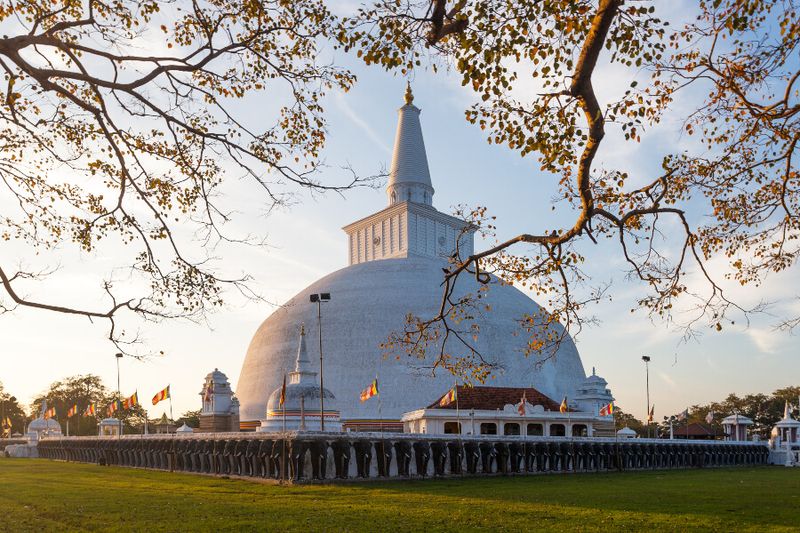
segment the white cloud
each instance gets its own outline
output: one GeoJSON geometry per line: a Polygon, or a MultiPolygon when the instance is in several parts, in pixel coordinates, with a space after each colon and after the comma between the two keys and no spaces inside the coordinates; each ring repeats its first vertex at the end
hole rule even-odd
{"type": "Polygon", "coordinates": [[[747,335],[761,354],[769,354],[778,353],[785,342],[785,336],[771,328],[761,327],[751,327],[746,330],[747,335]]]}
{"type": "Polygon", "coordinates": [[[387,154],[391,154],[391,149],[381,136],[360,116],[351,108],[344,94],[340,92],[335,92],[334,101],[339,109],[347,118],[365,133],[367,137],[387,154]]]}

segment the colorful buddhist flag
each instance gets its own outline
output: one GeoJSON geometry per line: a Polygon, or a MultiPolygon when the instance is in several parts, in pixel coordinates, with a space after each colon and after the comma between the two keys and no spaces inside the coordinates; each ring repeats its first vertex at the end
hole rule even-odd
{"type": "Polygon", "coordinates": [[[157,405],[161,401],[170,398],[170,386],[168,386],[156,394],[152,399],[152,405],[157,405]]]}
{"type": "Polygon", "coordinates": [[[599,412],[599,416],[608,416],[612,415],[614,411],[614,407],[613,402],[610,403],[601,407],[599,412]]]}
{"type": "Polygon", "coordinates": [[[708,424],[710,424],[712,423],[714,419],[714,415],[713,411],[709,411],[706,416],[705,419],[708,424]]]}
{"type": "Polygon", "coordinates": [[[649,423],[653,422],[654,418],[654,404],[652,405],[647,417],[647,422],[649,423]]]}
{"type": "Polygon", "coordinates": [[[286,398],[286,375],[284,375],[283,380],[283,384],[281,390],[279,402],[280,407],[284,406],[286,398]]]}
{"type": "Polygon", "coordinates": [[[95,416],[96,414],[96,404],[94,403],[90,403],[83,412],[83,416],[95,416]]]}
{"type": "Polygon", "coordinates": [[[121,409],[121,404],[119,400],[115,400],[108,406],[107,411],[107,413],[109,417],[113,415],[117,410],[121,409]]]}
{"type": "Polygon", "coordinates": [[[56,407],[52,407],[45,411],[44,415],[44,419],[48,419],[57,417],[56,412],[56,407]]]}
{"type": "Polygon", "coordinates": [[[567,397],[565,396],[559,408],[560,412],[563,413],[568,412],[567,397]]]}
{"type": "Polygon", "coordinates": [[[371,384],[360,393],[360,401],[363,402],[379,394],[378,387],[378,382],[376,377],[371,383],[371,384]]]}
{"type": "Polygon", "coordinates": [[[457,400],[457,394],[456,389],[457,388],[453,387],[441,398],[439,402],[439,406],[442,407],[449,405],[457,400]]]}
{"type": "Polygon", "coordinates": [[[677,420],[680,421],[686,420],[688,417],[688,408],[682,412],[677,415],[677,420]]]}
{"type": "Polygon", "coordinates": [[[68,410],[67,417],[71,417],[77,414],[78,410],[78,408],[77,404],[75,404],[68,410]]]}
{"type": "Polygon", "coordinates": [[[525,408],[526,400],[526,393],[524,392],[520,403],[517,407],[517,410],[520,416],[525,416],[526,412],[526,406],[525,408]]]}
{"type": "Polygon", "coordinates": [[[130,409],[135,406],[139,405],[138,398],[138,391],[131,396],[122,401],[122,407],[125,409],[130,409]]]}

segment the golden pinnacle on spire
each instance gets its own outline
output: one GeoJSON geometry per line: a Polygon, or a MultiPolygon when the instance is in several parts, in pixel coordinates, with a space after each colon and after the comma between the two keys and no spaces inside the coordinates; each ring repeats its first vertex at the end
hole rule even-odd
{"type": "Polygon", "coordinates": [[[304,323],[301,323],[300,334],[302,336],[306,335],[305,334],[305,328],[304,323]]]}
{"type": "Polygon", "coordinates": [[[412,105],[414,98],[411,87],[410,82],[411,81],[407,81],[407,88],[404,97],[406,105],[412,105]]]}

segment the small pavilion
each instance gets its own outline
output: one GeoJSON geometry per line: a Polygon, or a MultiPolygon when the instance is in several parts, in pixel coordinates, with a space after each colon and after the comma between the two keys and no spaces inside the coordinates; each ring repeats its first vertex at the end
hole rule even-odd
{"type": "Polygon", "coordinates": [[[738,413],[734,413],[721,421],[725,435],[725,440],[732,441],[747,441],[748,439],[749,427],[754,424],[753,420],[738,413]]]}

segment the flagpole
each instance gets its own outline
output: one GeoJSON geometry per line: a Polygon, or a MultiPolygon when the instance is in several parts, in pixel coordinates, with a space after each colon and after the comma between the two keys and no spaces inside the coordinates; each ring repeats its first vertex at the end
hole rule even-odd
{"type": "Polygon", "coordinates": [[[461,430],[460,416],[459,399],[457,389],[457,382],[458,381],[454,380],[454,390],[456,407],[457,425],[457,429],[460,436],[461,430]]]}
{"type": "Polygon", "coordinates": [[[689,439],[689,433],[688,429],[689,423],[688,408],[686,411],[687,414],[686,419],[686,426],[685,431],[686,437],[687,443],[689,439]]]}
{"type": "MultiPolygon", "coordinates": [[[[169,392],[170,410],[170,417],[173,421],[174,423],[173,409],[172,402],[171,391],[169,392]]],[[[170,385],[168,385],[168,391],[170,387],[170,385]]]]}
{"type": "Polygon", "coordinates": [[[284,382],[282,396],[282,400],[281,404],[282,410],[283,437],[282,442],[282,464],[280,465],[281,471],[281,483],[285,483],[285,474],[284,474],[286,467],[286,420],[285,397],[285,387],[286,377],[284,374],[284,382]]]}
{"type": "MultiPolygon", "coordinates": [[[[381,444],[384,455],[385,455],[385,450],[383,450],[383,434],[382,411],[382,400],[381,396],[380,387],[377,388],[378,406],[378,413],[379,425],[380,437],[382,444],[381,444]]],[[[379,383],[379,375],[380,374],[376,373],[376,384],[379,383]]]]}

